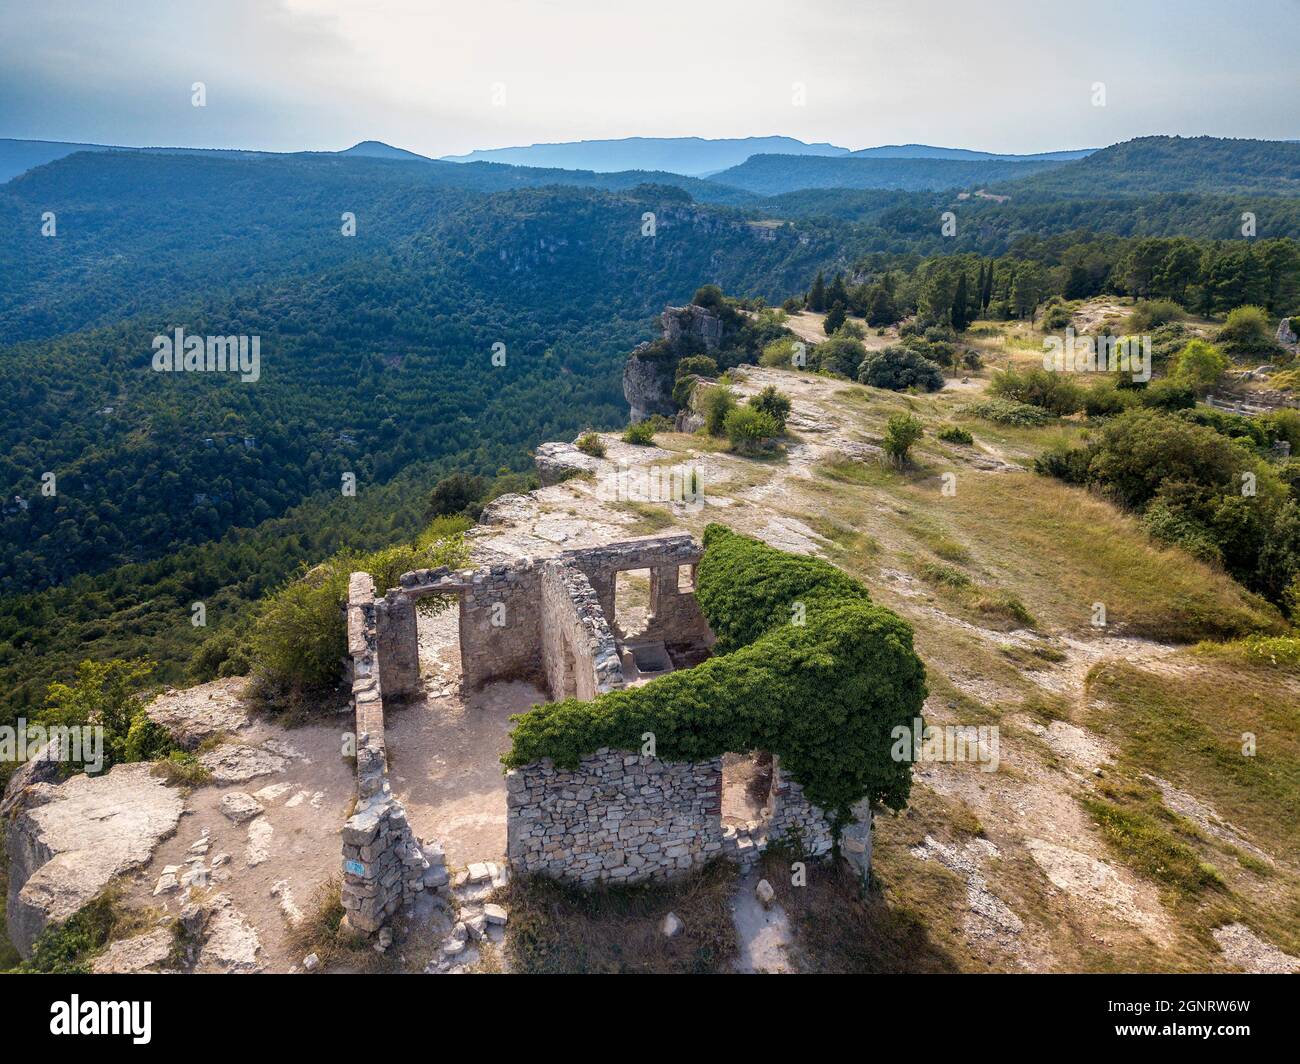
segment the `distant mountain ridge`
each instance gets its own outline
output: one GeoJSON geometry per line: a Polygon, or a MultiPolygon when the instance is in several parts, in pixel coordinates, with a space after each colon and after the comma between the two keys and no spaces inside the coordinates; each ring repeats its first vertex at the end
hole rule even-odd
{"type": "Polygon", "coordinates": [[[759,195],[770,196],[807,189],[891,189],[909,191],[939,191],[956,188],[975,187],[1005,181],[1050,168],[1067,165],[1057,161],[1001,161],[934,158],[856,157],[823,158],[786,155],[756,155],[737,166],[714,175],[713,180],[759,195]]]}
{"type": "Polygon", "coordinates": [[[339,152],[306,152],[290,153],[243,149],[108,145],[88,143],[0,138],[0,184],[35,168],[79,152],[116,152],[257,159],[261,158],[301,156],[305,155],[361,157],[432,162],[430,158],[374,140],[363,141],[339,152]]]}
{"type": "Polygon", "coordinates": [[[757,155],[803,156],[816,158],[899,159],[1011,162],[1067,161],[1084,157],[1096,149],[1086,149],[1025,155],[1005,154],[919,144],[888,145],[852,150],[825,142],[811,143],[784,136],[737,138],[658,138],[644,137],[551,143],[483,150],[436,159],[376,140],[365,140],[337,152],[275,152],[249,149],[119,145],[0,138],[0,184],[39,166],[81,151],[100,152],[112,151],[157,154],[199,154],[213,157],[262,158],[277,156],[339,156],[426,162],[481,163],[604,174],[640,171],[694,178],[713,178],[757,155]]]}
{"type": "Polygon", "coordinates": [[[861,149],[849,153],[852,158],[897,158],[946,159],[964,161],[1032,162],[1039,161],[1070,161],[1083,158],[1099,150],[1095,148],[1067,150],[1028,154],[1001,154],[969,149],[942,147],[919,144],[887,145],[861,149]]]}
{"type": "Polygon", "coordinates": [[[462,163],[482,161],[539,167],[614,172],[629,170],[661,170],[689,176],[706,176],[739,164],[753,155],[768,153],[817,156],[843,156],[849,154],[849,149],[826,143],[810,143],[784,136],[709,139],[697,137],[663,138],[641,137],[549,143],[479,150],[462,155],[444,156],[442,161],[462,163]]]}

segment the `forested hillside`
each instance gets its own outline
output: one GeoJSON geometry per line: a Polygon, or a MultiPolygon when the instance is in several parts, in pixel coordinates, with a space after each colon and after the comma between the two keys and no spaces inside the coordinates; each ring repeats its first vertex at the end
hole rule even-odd
{"type": "Polygon", "coordinates": [[[1156,136],[1139,138],[1107,147],[1085,158],[1050,171],[1027,176],[1013,186],[1020,192],[1056,196],[1093,196],[1103,194],[1135,194],[1161,192],[1198,192],[1247,193],[1271,196],[1300,194],[1300,143],[1205,137],[1189,138],[1156,136]]]}
{"type": "MultiPolygon", "coordinates": [[[[100,314],[129,315],[109,325],[0,350],[10,384],[1,403],[0,497],[22,496],[26,504],[0,516],[0,587],[32,589],[219,536],[232,526],[252,527],[354,472],[359,485],[382,484],[410,462],[458,454],[479,470],[510,464],[541,438],[620,418],[619,355],[649,331],[650,319],[667,302],[687,298],[703,277],[736,289],[776,295],[830,254],[829,244],[693,206],[674,188],[616,195],[553,188],[486,195],[386,189],[392,199],[359,211],[358,234],[369,224],[380,232],[366,241],[341,236],[326,200],[348,204],[331,165],[322,187],[302,191],[221,183],[239,163],[167,158],[161,165],[204,182],[195,209],[146,218],[144,203],[159,187],[138,192],[132,221],[88,201],[64,214],[64,234],[103,224],[88,246],[57,238],[27,289],[44,295],[22,306],[43,307],[85,299],[75,278],[94,273],[103,247],[118,247],[121,272],[104,280],[94,307],[100,314]],[[179,327],[191,335],[260,336],[261,378],[247,384],[230,375],[154,373],[151,339],[179,327]],[[270,246],[287,230],[278,262],[270,255],[247,280],[222,258],[235,243],[208,222],[219,215],[227,232],[244,221],[270,246]],[[151,276],[170,246],[179,246],[180,269],[153,289],[136,279],[151,276]],[[57,473],[57,495],[40,495],[41,474],[57,473]],[[205,282],[232,275],[245,283],[209,288],[205,282]],[[645,213],[656,215],[655,236],[642,236],[645,213]],[[493,365],[493,344],[505,344],[504,365],[493,365]]],[[[140,166],[137,157],[86,156],[109,169],[140,166]]]]}
{"type": "Polygon", "coordinates": [[[935,190],[962,187],[976,187],[1009,180],[1065,164],[1054,161],[1002,161],[873,157],[830,157],[779,155],[755,155],[743,163],[714,175],[715,181],[762,195],[770,195],[810,188],[861,188],[915,190],[935,190]]]}

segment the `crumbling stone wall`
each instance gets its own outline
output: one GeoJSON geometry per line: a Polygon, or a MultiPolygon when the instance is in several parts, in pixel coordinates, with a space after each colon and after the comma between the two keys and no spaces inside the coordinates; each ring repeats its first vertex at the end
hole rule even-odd
{"type": "Polygon", "coordinates": [[[544,667],[549,691],[555,700],[573,697],[589,700],[604,692],[625,686],[617,646],[591,583],[583,572],[570,562],[559,559],[544,566],[541,581],[541,624],[544,667]]]}
{"type": "Polygon", "coordinates": [[[606,880],[632,882],[678,875],[721,854],[724,846],[720,818],[721,758],[697,762],[672,762],[604,749],[585,757],[575,771],[557,769],[549,759],[507,772],[507,857],[514,870],[584,883],[606,880]]]}
{"type": "Polygon", "coordinates": [[[700,654],[714,641],[692,590],[679,589],[679,567],[686,565],[691,574],[703,551],[688,534],[631,541],[565,552],[551,559],[531,560],[454,573],[446,568],[411,571],[376,605],[386,692],[392,683],[395,697],[408,697],[419,685],[418,644],[413,601],[426,594],[455,594],[460,600],[459,627],[463,688],[473,690],[492,680],[521,679],[546,685],[553,698],[563,698],[580,674],[584,699],[622,684],[612,621],[615,616],[615,581],[618,571],[649,569],[651,574],[651,618],[642,640],[663,641],[668,650],[700,654]]]}
{"type": "Polygon", "coordinates": [[[389,703],[417,697],[421,692],[416,605],[415,600],[393,589],[375,603],[378,650],[381,672],[380,680],[385,698],[389,703]]]}
{"type": "MultiPolygon", "coordinates": [[[[541,563],[528,558],[511,565],[494,565],[486,568],[452,573],[448,568],[419,570],[401,575],[398,587],[387,594],[384,601],[413,600],[429,594],[450,594],[459,597],[459,639],[462,662],[462,686],[469,691],[495,679],[521,679],[539,682],[544,678],[540,600],[541,592],[541,563]]],[[[400,642],[405,652],[418,656],[418,635],[413,624],[394,633],[394,640],[400,642]]]]}
{"type": "Polygon", "coordinates": [[[610,544],[606,546],[568,552],[560,557],[568,560],[585,574],[594,589],[607,623],[615,630],[618,626],[615,605],[615,583],[618,572],[642,569],[650,570],[650,616],[641,640],[663,641],[669,649],[707,648],[714,640],[692,590],[679,590],[679,568],[685,565],[692,576],[702,554],[702,547],[689,535],[683,534],[610,544]]]}
{"type": "MultiPolygon", "coordinates": [[[[559,769],[548,759],[507,772],[507,858],[513,870],[584,884],[606,880],[632,882],[670,878],[716,858],[732,859],[748,871],[771,843],[796,843],[804,857],[824,857],[833,850],[833,831],[826,813],[808,800],[798,784],[781,776],[775,764],[769,816],[744,828],[721,824],[722,758],[693,762],[671,762],[635,753],[602,749],[583,759],[576,770],[559,769]]],[[[864,875],[870,862],[870,815],[844,831],[854,842],[853,862],[864,875]]]]}
{"type": "Polygon", "coordinates": [[[358,572],[350,576],[347,612],[348,649],[352,664],[352,692],[356,723],[357,807],[343,828],[343,875],[342,900],[350,927],[365,933],[376,933],[402,907],[428,886],[445,888],[447,877],[442,866],[441,849],[435,845],[428,848],[437,861],[432,863],[421,840],[412,833],[402,804],[392,795],[387,776],[384,722],[382,646],[376,623],[377,609],[370,575],[358,572]]]}
{"type": "Polygon", "coordinates": [[[801,785],[783,775],[778,758],[773,758],[773,773],[769,804],[772,813],[766,827],[768,839],[778,840],[798,838],[801,852],[809,856],[821,856],[830,852],[834,842],[833,828],[824,811],[805,798],[801,785]]]}

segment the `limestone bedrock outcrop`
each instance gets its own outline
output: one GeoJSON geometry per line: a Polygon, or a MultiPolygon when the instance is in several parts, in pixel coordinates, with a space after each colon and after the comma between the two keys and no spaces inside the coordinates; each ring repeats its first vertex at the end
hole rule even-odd
{"type": "Polygon", "coordinates": [[[247,681],[240,677],[221,679],[183,690],[169,689],[146,706],[146,712],[154,722],[167,728],[177,743],[187,750],[193,751],[205,741],[218,736],[234,733],[248,725],[248,711],[242,697],[247,681]]]}
{"type": "Polygon", "coordinates": [[[113,878],[148,862],[159,842],[174,832],[184,807],[180,793],[152,775],[149,763],[120,764],[98,778],[78,774],[60,785],[38,783],[28,788],[7,826],[7,846],[10,859],[7,917],[10,937],[23,956],[29,956],[36,938],[48,924],[62,922],[101,892],[113,878]]]}
{"type": "Polygon", "coordinates": [[[573,443],[553,442],[539,444],[534,453],[535,463],[541,485],[545,487],[559,483],[575,475],[594,473],[599,469],[600,460],[581,451],[573,443]]]}
{"type": "Polygon", "coordinates": [[[623,390],[630,407],[630,421],[640,422],[654,415],[673,416],[675,412],[672,391],[674,380],[675,360],[660,353],[652,353],[651,345],[644,345],[630,354],[625,364],[623,376],[623,390]]]}
{"type": "Polygon", "coordinates": [[[723,323],[720,317],[709,309],[692,304],[684,307],[667,307],[661,315],[662,340],[656,344],[642,344],[630,354],[624,366],[623,383],[624,395],[630,406],[630,419],[636,423],[654,415],[673,417],[677,410],[672,396],[677,361],[687,355],[697,353],[713,354],[723,339],[723,323]]]}

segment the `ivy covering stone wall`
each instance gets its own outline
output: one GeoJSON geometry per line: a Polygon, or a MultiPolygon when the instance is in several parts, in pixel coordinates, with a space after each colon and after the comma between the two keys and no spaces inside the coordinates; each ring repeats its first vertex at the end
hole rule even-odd
{"type": "Polygon", "coordinates": [[[692,669],[674,672],[641,687],[610,692],[590,701],[568,699],[540,706],[515,718],[511,749],[502,759],[508,767],[520,768],[548,758],[561,770],[574,770],[596,750],[639,752],[647,733],[653,735],[656,757],[673,762],[703,762],[730,751],[765,750],[779,756],[784,770],[810,800],[840,822],[851,820],[851,808],[863,799],[895,809],[905,805],[910,789],[911,765],[891,759],[891,730],[900,725],[911,727],[926,697],[923,666],[912,647],[912,629],[894,613],[872,603],[864,586],[825,562],[791,555],[717,525],[709,525],[697,576],[699,604],[718,639],[717,655],[692,669]]]}

